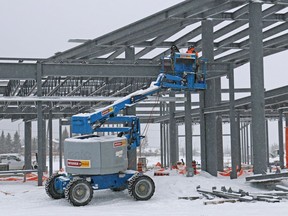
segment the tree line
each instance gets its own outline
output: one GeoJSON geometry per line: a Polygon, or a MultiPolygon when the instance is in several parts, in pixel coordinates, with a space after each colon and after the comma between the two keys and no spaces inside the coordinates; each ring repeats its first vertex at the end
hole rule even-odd
{"type": "MultiPolygon", "coordinates": [[[[18,134],[17,130],[13,136],[13,140],[11,135],[9,132],[5,137],[4,131],[2,131],[0,138],[0,154],[11,153],[22,153],[23,151],[21,143],[21,141],[19,133],[18,134]]],[[[33,152],[37,152],[38,150],[38,141],[36,137],[33,137],[31,141],[31,151],[33,152]]],[[[62,133],[62,143],[68,136],[69,138],[69,134],[66,127],[65,128],[62,133]]],[[[54,148],[54,150],[59,151],[59,144],[58,144],[52,148],[54,148]]],[[[65,145],[62,145],[62,152],[63,150],[63,146],[65,145]]],[[[47,147],[48,149],[48,145],[46,145],[47,147]]],[[[48,143],[48,141],[45,142],[48,143]]]]}
{"type": "Polygon", "coordinates": [[[0,138],[0,152],[1,154],[8,153],[20,153],[21,151],[21,142],[19,132],[18,134],[17,130],[13,136],[13,140],[11,135],[9,132],[5,137],[4,131],[2,131],[0,138]]]}

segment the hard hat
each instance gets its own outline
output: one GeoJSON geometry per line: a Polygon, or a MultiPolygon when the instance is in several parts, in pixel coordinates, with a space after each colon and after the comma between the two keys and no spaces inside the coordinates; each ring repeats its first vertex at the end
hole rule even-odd
{"type": "Polygon", "coordinates": [[[188,48],[188,49],[195,48],[195,46],[194,45],[190,45],[188,48]]]}

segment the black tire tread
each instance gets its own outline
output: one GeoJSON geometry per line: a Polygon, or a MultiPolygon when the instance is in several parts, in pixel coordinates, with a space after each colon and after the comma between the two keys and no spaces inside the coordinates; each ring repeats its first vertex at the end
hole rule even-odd
{"type": "Polygon", "coordinates": [[[73,200],[73,197],[71,197],[71,192],[73,191],[70,191],[72,187],[73,187],[80,182],[84,182],[86,183],[88,182],[84,179],[77,177],[75,178],[69,182],[65,189],[65,197],[71,205],[76,206],[84,206],[86,205],[92,200],[93,196],[93,191],[92,187],[90,183],[88,184],[91,192],[89,199],[83,203],[79,203],[73,200]]]}
{"type": "Polygon", "coordinates": [[[129,194],[136,200],[143,201],[149,200],[154,194],[155,190],[155,186],[154,182],[150,177],[146,175],[142,175],[138,174],[139,175],[134,176],[129,180],[128,189],[129,194]],[[147,196],[143,198],[144,197],[139,197],[135,191],[136,191],[136,188],[135,188],[138,181],[142,180],[145,179],[147,181],[149,181],[152,187],[152,190],[150,194],[147,194],[147,196]]]}
{"type": "Polygon", "coordinates": [[[54,180],[58,177],[63,176],[63,174],[54,173],[54,174],[50,176],[47,180],[45,184],[45,188],[46,194],[50,197],[54,199],[60,199],[65,197],[64,193],[62,194],[57,193],[57,191],[55,191],[54,186],[54,180]]]}

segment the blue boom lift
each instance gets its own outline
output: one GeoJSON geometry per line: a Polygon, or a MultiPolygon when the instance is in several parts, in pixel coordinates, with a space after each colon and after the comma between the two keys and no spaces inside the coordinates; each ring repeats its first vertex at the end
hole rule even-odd
{"type": "Polygon", "coordinates": [[[147,89],[139,90],[123,98],[116,101],[112,104],[98,110],[93,113],[73,115],[71,119],[72,132],[81,135],[76,137],[66,139],[64,143],[64,153],[65,165],[67,174],[53,174],[47,181],[45,185],[46,193],[54,199],[66,198],[73,206],[83,206],[88,204],[92,200],[94,190],[107,189],[114,191],[120,191],[128,188],[129,194],[137,200],[148,200],[154,195],[155,187],[153,180],[148,176],[133,170],[128,170],[128,166],[127,151],[137,148],[140,144],[141,139],[139,118],[135,116],[119,116],[119,113],[126,108],[131,106],[164,89],[169,89],[181,91],[194,91],[206,89],[206,60],[197,58],[195,54],[191,54],[175,52],[168,58],[162,59],[162,69],[156,81],[152,83],[147,89]],[[119,135],[112,135],[98,136],[94,132],[113,132],[119,135]],[[120,125],[124,125],[121,127],[100,127],[107,123],[120,125]]]}

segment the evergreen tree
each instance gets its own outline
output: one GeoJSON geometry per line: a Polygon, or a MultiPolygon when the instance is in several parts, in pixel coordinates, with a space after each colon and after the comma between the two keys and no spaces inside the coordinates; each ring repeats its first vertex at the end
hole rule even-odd
{"type": "Polygon", "coordinates": [[[6,145],[4,144],[6,143],[4,131],[2,131],[0,138],[0,153],[5,153],[6,152],[5,149],[6,145]]]}
{"type": "Polygon", "coordinates": [[[21,151],[21,143],[20,136],[16,130],[16,133],[14,135],[14,139],[13,139],[11,152],[16,153],[20,153],[21,151]]]}
{"type": "Polygon", "coordinates": [[[5,146],[5,148],[4,148],[6,152],[4,153],[11,153],[12,149],[12,141],[10,133],[8,133],[6,137],[5,146]]]}

